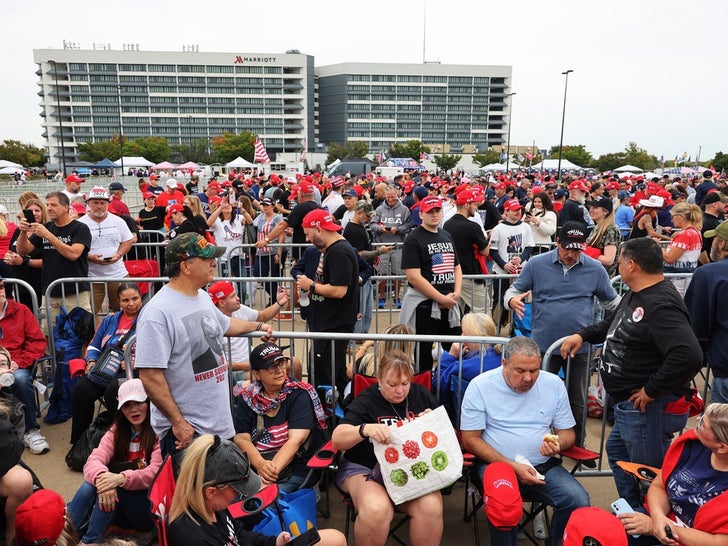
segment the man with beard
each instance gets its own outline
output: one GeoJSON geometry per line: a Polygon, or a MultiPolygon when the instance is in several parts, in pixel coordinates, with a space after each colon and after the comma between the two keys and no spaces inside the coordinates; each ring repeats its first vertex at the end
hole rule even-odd
{"type": "MultiPolygon", "coordinates": [[[[349,242],[339,233],[341,226],[335,223],[329,213],[322,209],[315,209],[307,214],[303,219],[302,225],[308,241],[321,251],[321,257],[313,279],[305,275],[297,275],[297,286],[300,291],[308,292],[310,299],[307,322],[311,331],[318,332],[353,333],[357,317],[359,300],[359,268],[357,254],[349,242]]],[[[349,340],[314,340],[313,345],[312,378],[310,382],[315,385],[336,385],[339,393],[343,393],[348,381],[346,373],[346,350],[349,340]]]]}
{"type": "Polygon", "coordinates": [[[576,180],[569,185],[569,197],[565,203],[558,216],[558,229],[566,223],[570,221],[577,221],[589,224],[591,220],[587,220],[589,217],[584,205],[586,201],[586,195],[589,190],[589,187],[584,180],[576,180]]]}
{"type": "Polygon", "coordinates": [[[262,322],[247,321],[226,316],[217,308],[202,287],[211,282],[216,271],[216,259],[225,254],[226,248],[209,245],[204,237],[196,233],[184,233],[171,240],[165,250],[166,275],[171,279],[142,310],[138,318],[135,366],[151,401],[151,423],[160,441],[163,454],[178,457],[179,452],[189,445],[196,434],[216,434],[225,439],[232,439],[235,434],[232,416],[227,362],[225,356],[223,336],[236,336],[258,330],[265,332],[264,341],[273,333],[271,326],[262,322]]]}

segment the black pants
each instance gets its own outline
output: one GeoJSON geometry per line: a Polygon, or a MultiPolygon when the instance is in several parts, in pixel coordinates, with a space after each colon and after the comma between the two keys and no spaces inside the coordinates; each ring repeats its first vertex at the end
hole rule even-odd
{"type": "Polygon", "coordinates": [[[320,385],[335,385],[341,397],[349,380],[346,374],[346,364],[348,340],[313,340],[313,376],[309,378],[310,382],[317,387],[320,385]]]}
{"type": "MultiPolygon", "coordinates": [[[[93,419],[96,400],[103,395],[104,397],[104,404],[109,411],[112,419],[117,410],[117,397],[119,386],[118,378],[111,381],[107,387],[101,387],[90,381],[87,376],[83,376],[76,382],[71,395],[72,418],[71,443],[74,444],[89,427],[93,419]]],[[[123,373],[116,377],[122,378],[126,376],[123,373]]]]}
{"type": "MultiPolygon", "coordinates": [[[[449,323],[449,313],[447,309],[442,309],[440,320],[431,318],[432,306],[432,300],[425,300],[418,305],[416,309],[416,321],[415,323],[417,335],[429,334],[434,335],[460,335],[462,331],[461,326],[451,327],[449,323]]],[[[419,347],[417,365],[417,372],[421,372],[432,370],[433,365],[432,350],[432,342],[420,342],[419,347]]],[[[451,343],[443,343],[443,350],[449,350],[451,343]]]]}

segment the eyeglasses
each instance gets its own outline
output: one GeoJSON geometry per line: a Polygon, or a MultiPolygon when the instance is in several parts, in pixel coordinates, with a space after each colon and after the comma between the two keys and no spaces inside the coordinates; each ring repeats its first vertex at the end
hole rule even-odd
{"type": "Polygon", "coordinates": [[[704,414],[699,417],[699,418],[696,424],[696,430],[697,430],[704,434],[709,435],[713,437],[713,439],[716,439],[714,433],[708,429],[704,426],[704,414]]]}
{"type": "Polygon", "coordinates": [[[288,358],[282,358],[275,361],[274,364],[265,368],[263,368],[267,370],[273,372],[273,371],[284,370],[288,362],[288,358]]]}

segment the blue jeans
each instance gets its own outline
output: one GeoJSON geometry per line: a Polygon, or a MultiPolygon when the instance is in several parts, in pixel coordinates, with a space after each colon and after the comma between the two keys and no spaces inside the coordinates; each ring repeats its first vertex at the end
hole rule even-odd
{"type": "Polygon", "coordinates": [[[615,464],[620,460],[644,464],[661,468],[664,456],[676,433],[683,429],[687,421],[688,413],[672,414],[665,411],[666,405],[680,398],[678,395],[672,394],[656,398],[652,403],[648,404],[644,413],[633,407],[633,403],[628,400],[621,401],[615,404],[614,409],[615,422],[606,444],[606,451],[619,496],[624,498],[631,506],[639,506],[639,491],[634,479],[615,464]]]}
{"type": "Polygon", "coordinates": [[[114,510],[106,512],[99,508],[96,488],[85,481],[68,504],[68,513],[75,527],[82,536],[82,542],[88,544],[101,542],[112,522],[116,522],[121,528],[134,529],[140,531],[149,531],[154,526],[150,515],[151,504],[147,497],[147,490],[128,490],[121,488],[117,488],[118,501],[114,510]]]}
{"type": "Polygon", "coordinates": [[[369,280],[360,286],[360,295],[359,310],[361,314],[361,319],[357,320],[355,324],[354,333],[368,333],[372,322],[373,296],[373,286],[369,280]]]}
{"type": "Polygon", "coordinates": [[[714,377],[712,382],[710,396],[710,403],[728,403],[728,378],[722,377],[714,377]]]}
{"type": "MultiPolygon", "coordinates": [[[[572,512],[578,508],[590,505],[589,495],[580,483],[561,465],[557,465],[545,472],[545,485],[527,485],[519,482],[520,493],[526,501],[538,502],[543,503],[553,508],[553,515],[548,537],[545,541],[545,546],[554,546],[560,544],[565,527],[572,512]]],[[[508,531],[504,531],[494,528],[488,520],[488,525],[490,533],[491,546],[516,546],[517,527],[508,531]]],[[[479,464],[478,470],[481,484],[486,464],[479,464]]]]}
{"type": "Polygon", "coordinates": [[[10,388],[12,394],[21,402],[25,405],[25,432],[35,429],[40,428],[35,419],[36,413],[36,409],[35,395],[33,383],[33,379],[30,373],[30,369],[20,368],[13,372],[14,379],[14,383],[10,388]]]}

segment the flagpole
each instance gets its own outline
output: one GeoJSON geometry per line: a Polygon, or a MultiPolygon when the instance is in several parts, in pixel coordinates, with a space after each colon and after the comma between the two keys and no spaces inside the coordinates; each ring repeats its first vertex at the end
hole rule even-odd
{"type": "Polygon", "coordinates": [[[423,33],[422,56],[422,63],[425,64],[426,62],[426,21],[427,15],[426,11],[427,1],[423,0],[423,33]]]}

